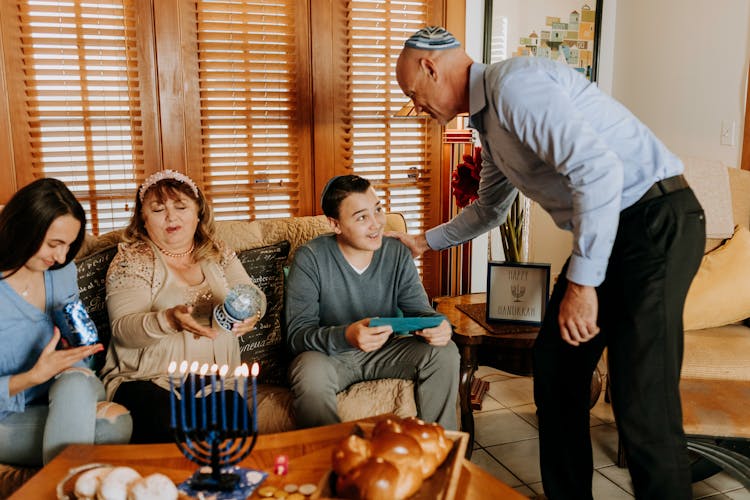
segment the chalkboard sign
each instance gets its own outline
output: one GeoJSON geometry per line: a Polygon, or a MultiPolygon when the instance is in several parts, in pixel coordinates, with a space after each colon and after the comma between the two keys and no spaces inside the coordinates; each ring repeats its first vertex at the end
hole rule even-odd
{"type": "Polygon", "coordinates": [[[287,371],[289,360],[282,332],[281,323],[284,295],[284,282],[283,267],[289,253],[290,244],[287,240],[276,244],[240,252],[237,256],[251,279],[265,294],[267,303],[266,313],[256,328],[240,338],[241,357],[243,362],[250,364],[256,360],[260,365],[259,382],[268,384],[285,385],[287,380],[287,371]]]}
{"type": "Polygon", "coordinates": [[[94,357],[92,368],[97,371],[103,366],[107,346],[111,337],[111,329],[105,300],[106,296],[106,276],[109,265],[117,252],[117,247],[113,246],[105,249],[81,259],[76,262],[78,277],[79,296],[97,328],[100,341],[106,348],[94,357]]]}

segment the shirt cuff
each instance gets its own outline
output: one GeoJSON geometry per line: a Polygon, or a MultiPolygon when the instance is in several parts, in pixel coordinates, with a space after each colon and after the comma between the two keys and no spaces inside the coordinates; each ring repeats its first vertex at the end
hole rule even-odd
{"type": "Polygon", "coordinates": [[[570,257],[568,269],[566,276],[568,280],[574,283],[585,286],[591,286],[595,287],[600,285],[604,280],[608,264],[608,259],[589,259],[574,255],[570,257]]]}
{"type": "Polygon", "coordinates": [[[170,335],[179,333],[180,331],[173,328],[167,318],[166,310],[162,310],[157,312],[156,318],[160,328],[162,332],[166,335],[170,335]]]}
{"type": "Polygon", "coordinates": [[[425,237],[429,246],[433,250],[442,250],[453,246],[446,236],[446,232],[444,229],[444,223],[425,232],[425,237]]]}
{"type": "Polygon", "coordinates": [[[9,382],[11,375],[0,377],[0,409],[11,412],[24,412],[26,404],[25,399],[25,391],[21,391],[16,395],[11,397],[9,394],[9,382]]]}

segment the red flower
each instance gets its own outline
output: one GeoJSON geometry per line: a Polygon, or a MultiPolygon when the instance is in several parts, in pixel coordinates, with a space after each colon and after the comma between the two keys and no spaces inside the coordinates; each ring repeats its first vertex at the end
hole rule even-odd
{"type": "Polygon", "coordinates": [[[453,196],[455,197],[457,206],[462,209],[478,198],[477,190],[478,192],[480,173],[482,167],[481,160],[481,147],[475,147],[473,156],[467,155],[463,155],[463,162],[458,164],[453,171],[451,184],[453,196]]]}

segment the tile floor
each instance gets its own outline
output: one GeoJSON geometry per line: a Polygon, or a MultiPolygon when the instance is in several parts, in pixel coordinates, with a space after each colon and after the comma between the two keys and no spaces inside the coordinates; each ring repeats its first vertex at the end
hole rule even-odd
{"type": "MultiPolygon", "coordinates": [[[[538,434],[531,378],[512,375],[489,367],[480,367],[476,374],[490,383],[490,389],[484,397],[482,411],[475,411],[475,444],[471,461],[480,466],[497,478],[532,499],[542,495],[541,475],[538,460],[538,434]]],[[[595,500],[634,499],[628,470],[615,466],[617,450],[617,434],[610,405],[605,402],[602,396],[591,412],[591,430],[594,462],[593,495],[595,500]]],[[[750,492],[724,472],[693,485],[694,499],[735,499],[750,500],[750,492]]]]}

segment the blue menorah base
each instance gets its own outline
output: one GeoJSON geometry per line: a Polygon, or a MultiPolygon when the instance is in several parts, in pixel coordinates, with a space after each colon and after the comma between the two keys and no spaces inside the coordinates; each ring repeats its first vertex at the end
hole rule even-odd
{"type": "Polygon", "coordinates": [[[207,473],[197,472],[190,480],[190,487],[195,490],[206,491],[234,491],[239,484],[240,478],[237,474],[221,472],[216,479],[212,473],[207,473]]]}
{"type": "Polygon", "coordinates": [[[243,500],[252,495],[253,491],[265,480],[268,474],[262,471],[234,466],[226,468],[222,475],[227,475],[234,476],[236,481],[233,487],[225,489],[221,488],[214,488],[201,482],[197,477],[206,476],[211,481],[213,481],[212,474],[197,471],[189,478],[182,483],[178,485],[178,490],[191,497],[200,497],[199,493],[203,491],[209,491],[213,492],[211,496],[217,500],[243,500]]]}

